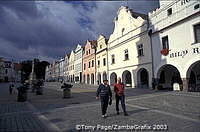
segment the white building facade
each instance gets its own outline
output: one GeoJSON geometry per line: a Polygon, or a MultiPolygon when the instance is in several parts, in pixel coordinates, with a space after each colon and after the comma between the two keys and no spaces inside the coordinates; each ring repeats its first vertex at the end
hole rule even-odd
{"type": "Polygon", "coordinates": [[[118,11],[117,16],[114,21],[115,24],[113,33],[111,35],[108,42],[108,62],[109,68],[108,66],[109,81],[112,86],[116,81],[117,77],[121,77],[123,82],[126,86],[134,88],[134,87],[138,87],[143,88],[151,87],[152,72],[151,51],[150,39],[148,35],[148,30],[147,15],[142,14],[134,12],[130,9],[127,7],[120,7],[118,11]]]}
{"type": "Polygon", "coordinates": [[[68,67],[69,63],[69,54],[67,54],[65,55],[64,66],[64,81],[69,81],[69,77],[68,79],[69,75],[68,67]]]}
{"type": "Polygon", "coordinates": [[[68,69],[69,73],[68,78],[70,79],[67,81],[74,82],[74,76],[75,72],[74,67],[74,59],[75,55],[74,57],[74,51],[72,50],[69,57],[68,69]]]}
{"type": "Polygon", "coordinates": [[[52,64],[51,64],[47,66],[46,65],[45,74],[45,80],[47,81],[51,81],[52,79],[52,64]]]}
{"type": "Polygon", "coordinates": [[[163,5],[159,8],[149,14],[149,21],[150,25],[149,29],[149,33],[151,37],[153,66],[153,72],[154,84],[157,88],[162,89],[168,89],[173,90],[174,85],[175,83],[179,85],[179,90],[192,91],[200,91],[200,1],[190,0],[177,0],[163,5]]]}
{"type": "Polygon", "coordinates": [[[75,83],[81,83],[82,81],[82,61],[83,57],[82,59],[83,55],[83,50],[82,46],[78,44],[74,52],[74,71],[75,79],[74,77],[75,83]]]}
{"type": "Polygon", "coordinates": [[[108,79],[107,74],[108,76],[107,72],[108,73],[107,54],[107,42],[108,40],[106,39],[104,35],[99,35],[98,40],[97,38],[96,54],[96,74],[97,84],[101,84],[103,81],[104,80],[108,79]]]}
{"type": "Polygon", "coordinates": [[[64,65],[65,61],[64,58],[61,58],[58,63],[59,63],[59,78],[58,76],[59,81],[64,81],[64,65]]]}

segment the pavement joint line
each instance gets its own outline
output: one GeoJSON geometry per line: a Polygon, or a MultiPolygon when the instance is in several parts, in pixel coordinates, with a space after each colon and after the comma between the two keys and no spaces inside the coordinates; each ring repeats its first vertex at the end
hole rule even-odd
{"type": "Polygon", "coordinates": [[[147,94],[141,97],[134,96],[130,96],[126,98],[128,99],[125,101],[130,101],[134,100],[143,99],[151,98],[161,96],[170,95],[170,93],[161,93],[163,94],[158,94],[154,95],[150,94],[147,95],[147,94]],[[134,97],[135,97],[135,98],[134,99],[134,97]]]}
{"type": "MultiPolygon", "coordinates": [[[[48,119],[48,118],[41,114],[41,112],[37,112],[37,114],[36,114],[38,119],[47,127],[50,128],[48,129],[56,132],[60,132],[62,130],[58,127],[48,119]]],[[[34,110],[35,111],[40,111],[30,103],[28,102],[26,102],[26,103],[30,109],[34,110]]]]}
{"type": "Polygon", "coordinates": [[[41,110],[41,114],[43,112],[56,112],[62,110],[70,109],[77,108],[81,108],[85,107],[94,106],[100,105],[99,102],[97,103],[97,102],[92,104],[86,103],[88,104],[80,104],[82,105],[78,104],[74,105],[60,108],[56,108],[52,110],[42,111],[41,110]]]}
{"type": "Polygon", "coordinates": [[[30,111],[26,111],[14,112],[10,112],[2,114],[0,114],[0,117],[5,116],[7,116],[16,114],[20,114],[33,113],[38,111],[32,111],[28,110],[30,111]]]}
{"type": "Polygon", "coordinates": [[[186,116],[176,114],[172,113],[159,110],[153,109],[146,107],[135,105],[129,104],[125,104],[128,106],[136,108],[148,110],[152,112],[158,113],[170,116],[182,119],[187,120],[198,123],[200,124],[200,120],[191,118],[186,116]]]}
{"type": "Polygon", "coordinates": [[[66,107],[59,108],[55,108],[52,110],[40,110],[42,111],[37,110],[34,106],[30,106],[31,105],[33,104],[31,104],[27,102],[26,101],[27,105],[29,105],[29,108],[33,109],[34,110],[25,111],[15,112],[11,112],[3,114],[0,114],[0,118],[2,115],[2,117],[4,116],[18,114],[24,114],[28,113],[26,114],[30,113],[35,114],[40,114],[44,112],[55,112],[61,110],[76,108],[85,107],[94,106],[99,105],[99,102],[95,102],[91,104],[91,103],[78,104],[74,104],[66,107]]]}
{"type": "Polygon", "coordinates": [[[174,93],[170,95],[172,95],[177,96],[175,95],[182,96],[195,97],[200,98],[200,94],[198,97],[198,95],[194,95],[181,93],[174,93]]]}

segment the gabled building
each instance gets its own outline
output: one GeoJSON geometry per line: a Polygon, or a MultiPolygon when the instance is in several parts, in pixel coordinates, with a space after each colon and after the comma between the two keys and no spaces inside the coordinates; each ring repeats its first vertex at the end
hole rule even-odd
{"type": "Polygon", "coordinates": [[[103,80],[108,79],[107,75],[108,71],[107,56],[107,41],[108,41],[105,36],[101,35],[100,34],[97,40],[96,53],[96,74],[97,84],[99,84],[103,82],[103,80]]]}
{"type": "Polygon", "coordinates": [[[96,53],[95,55],[96,51],[96,46],[97,42],[95,40],[89,41],[91,40],[87,40],[84,48],[83,59],[83,83],[90,84],[96,84],[96,69],[95,64],[96,66],[95,62],[97,61],[95,61],[96,57],[95,58],[96,53]]]}
{"type": "Polygon", "coordinates": [[[3,58],[0,58],[0,82],[3,82],[4,80],[4,62],[3,58]]]}
{"type": "Polygon", "coordinates": [[[81,83],[82,81],[82,63],[83,57],[82,59],[83,54],[83,50],[82,46],[78,44],[74,52],[74,57],[75,55],[74,62],[74,67],[75,65],[74,70],[75,74],[74,72],[75,76],[75,83],[81,83]]]}
{"type": "Polygon", "coordinates": [[[64,58],[62,58],[58,61],[59,65],[59,78],[58,76],[59,81],[64,81],[64,65],[65,61],[64,58]]]}
{"type": "Polygon", "coordinates": [[[55,80],[58,81],[59,81],[60,70],[59,61],[57,61],[59,60],[55,61],[54,66],[55,69],[54,70],[55,80]]]}
{"type": "Polygon", "coordinates": [[[128,87],[135,87],[144,88],[151,87],[152,71],[151,51],[150,38],[148,35],[148,28],[147,15],[139,13],[133,11],[127,7],[121,6],[123,7],[120,7],[114,20],[114,30],[112,34],[110,36],[108,43],[108,65],[109,65],[108,69],[109,81],[112,86],[116,81],[117,77],[121,77],[124,84],[128,87]]]}
{"type": "Polygon", "coordinates": [[[48,81],[52,81],[53,79],[53,64],[49,64],[51,65],[46,66],[45,73],[45,80],[48,81]]]}
{"type": "Polygon", "coordinates": [[[191,91],[200,91],[200,1],[196,0],[176,0],[169,3],[164,3],[160,0],[162,6],[149,14],[149,33],[151,37],[152,48],[153,64],[153,73],[154,83],[158,89],[168,89],[173,90],[174,84],[178,84],[180,90],[191,91]]]}
{"type": "Polygon", "coordinates": [[[14,70],[13,71],[14,81],[17,82],[21,82],[21,75],[22,65],[19,63],[13,63],[14,70]]]}
{"type": "Polygon", "coordinates": [[[69,69],[68,71],[69,63],[69,58],[70,54],[66,54],[65,56],[64,65],[64,80],[68,82],[69,80],[69,69]]]}
{"type": "Polygon", "coordinates": [[[70,82],[74,82],[74,73],[75,75],[74,65],[75,55],[73,50],[72,50],[69,57],[68,69],[69,73],[68,78],[70,82]]]}
{"type": "Polygon", "coordinates": [[[12,62],[10,61],[4,61],[4,80],[5,82],[14,81],[14,76],[13,75],[14,71],[14,67],[12,62]]]}

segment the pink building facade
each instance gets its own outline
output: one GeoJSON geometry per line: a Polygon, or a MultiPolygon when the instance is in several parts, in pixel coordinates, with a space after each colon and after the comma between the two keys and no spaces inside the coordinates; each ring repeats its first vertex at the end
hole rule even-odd
{"type": "Polygon", "coordinates": [[[86,44],[84,48],[83,59],[83,83],[90,84],[94,84],[92,85],[96,84],[96,63],[95,65],[96,61],[95,59],[96,59],[95,53],[96,51],[96,43],[98,43],[94,40],[90,41],[88,40],[87,39],[86,44]]]}

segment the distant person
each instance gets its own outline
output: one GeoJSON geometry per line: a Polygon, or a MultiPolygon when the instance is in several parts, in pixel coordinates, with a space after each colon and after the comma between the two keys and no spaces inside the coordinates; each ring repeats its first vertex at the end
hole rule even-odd
{"type": "Polygon", "coordinates": [[[9,94],[11,95],[13,91],[14,87],[14,83],[12,82],[10,82],[9,89],[9,94]]]}
{"type": "Polygon", "coordinates": [[[125,116],[128,116],[126,109],[125,102],[125,98],[124,89],[125,91],[124,85],[121,81],[121,78],[119,77],[116,84],[114,85],[114,89],[116,101],[116,107],[117,115],[119,115],[119,99],[121,101],[121,105],[125,116]]]}
{"type": "Polygon", "coordinates": [[[101,103],[102,116],[103,118],[107,117],[107,108],[109,103],[111,105],[112,96],[112,92],[110,86],[108,84],[108,80],[104,80],[103,83],[104,84],[100,84],[97,90],[96,95],[96,99],[99,99],[100,97],[101,103]],[[110,99],[110,103],[109,101],[110,99]]]}

